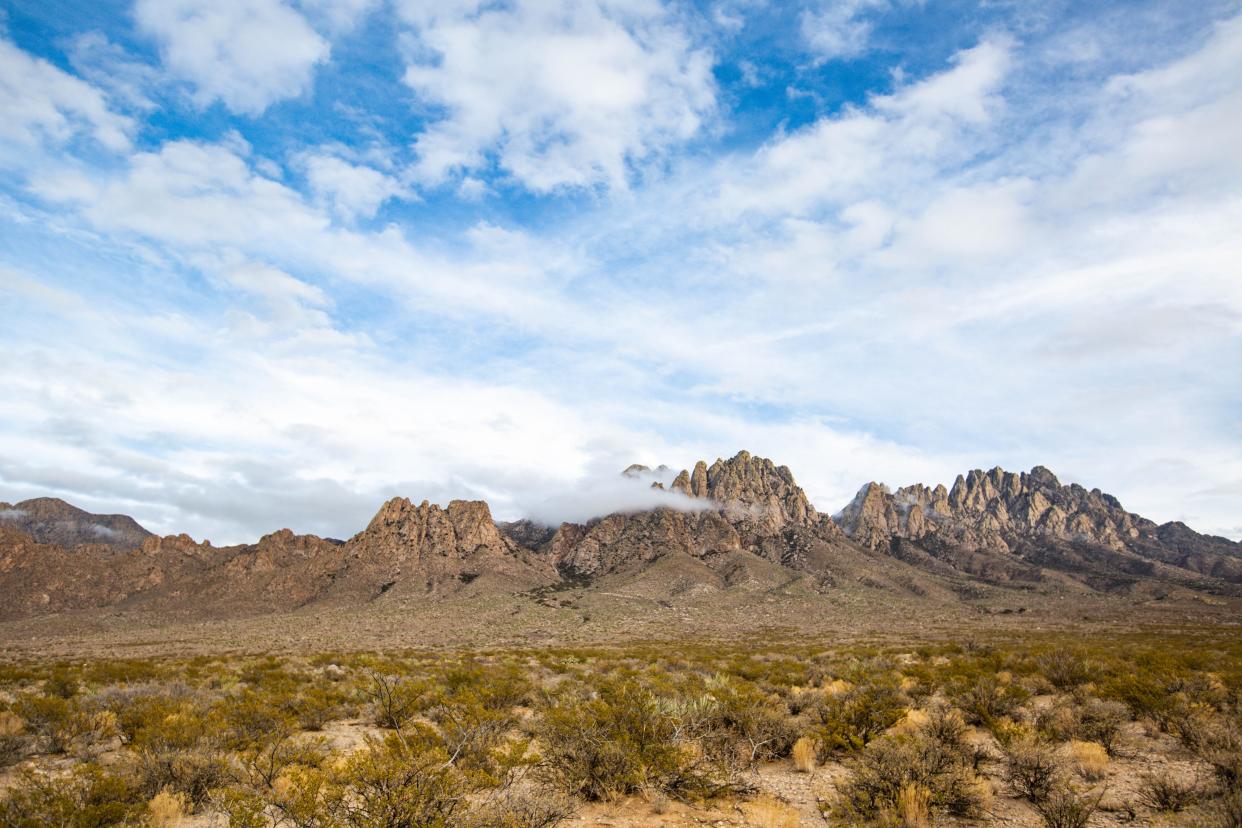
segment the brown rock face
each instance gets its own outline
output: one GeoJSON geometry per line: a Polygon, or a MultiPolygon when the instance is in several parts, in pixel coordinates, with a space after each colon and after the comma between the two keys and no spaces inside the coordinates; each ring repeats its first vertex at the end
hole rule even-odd
{"type": "Polygon", "coordinates": [[[1072,567],[1094,564],[1115,574],[1154,575],[1156,563],[1236,582],[1242,577],[1242,546],[1228,541],[1164,527],[1124,510],[1116,497],[1074,484],[1062,485],[1051,471],[1038,465],[1028,473],[1009,473],[997,467],[989,472],[975,470],[957,478],[951,490],[917,484],[891,492],[880,484],[868,483],[836,518],[848,536],[872,549],[892,549],[895,540],[912,541],[945,557],[978,559],[992,555],[991,569],[1014,577],[1033,564],[1072,567]]]}
{"type": "Polygon", "coordinates": [[[100,545],[119,550],[129,550],[139,546],[152,534],[127,515],[102,515],[89,513],[57,498],[44,497],[32,499],[13,504],[0,502],[0,525],[24,532],[40,543],[53,544],[68,549],[85,545],[100,545]]]}
{"type": "Polygon", "coordinates": [[[742,451],[729,460],[717,459],[710,467],[703,461],[677,475],[669,488],[702,502],[698,509],[682,511],[667,507],[635,514],[613,514],[583,525],[563,523],[548,544],[548,553],[560,571],[574,578],[588,578],[639,566],[668,554],[680,554],[708,562],[735,553],[753,554],[778,563],[797,563],[800,550],[812,541],[841,539],[839,531],[830,519],[819,515],[795,482],[788,468],[742,451]]]}
{"type": "Polygon", "coordinates": [[[423,591],[471,582],[483,575],[514,578],[516,583],[549,580],[551,568],[499,531],[484,501],[452,501],[444,508],[424,501],[416,506],[407,498],[394,498],[383,505],[366,529],[347,542],[343,550],[343,564],[337,579],[343,589],[379,595],[400,584],[407,590],[423,591]]]}
{"type": "Polygon", "coordinates": [[[147,538],[140,548],[123,553],[103,545],[85,545],[69,550],[53,544],[40,544],[29,535],[0,527],[0,592],[7,600],[0,608],[0,618],[14,618],[37,613],[78,611],[105,607],[188,616],[210,616],[257,613],[291,609],[316,598],[332,579],[328,576],[339,559],[339,544],[309,535],[296,535],[286,529],[265,536],[256,544],[218,548],[183,535],[147,538]]]}

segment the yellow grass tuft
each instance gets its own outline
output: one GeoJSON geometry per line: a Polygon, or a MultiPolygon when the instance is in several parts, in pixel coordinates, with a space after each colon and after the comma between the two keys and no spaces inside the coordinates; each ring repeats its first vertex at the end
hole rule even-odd
{"type": "Polygon", "coordinates": [[[1098,743],[1085,741],[1073,740],[1066,745],[1066,751],[1071,765],[1078,774],[1087,780],[1095,781],[1104,777],[1109,763],[1109,757],[1105,748],[1098,743]]]}
{"type": "Polygon", "coordinates": [[[798,828],[800,821],[798,813],[793,807],[769,795],[763,795],[748,803],[744,809],[747,815],[747,825],[753,828],[798,828]]]}
{"type": "Polygon", "coordinates": [[[906,783],[900,790],[897,800],[897,814],[901,828],[927,828],[931,825],[930,816],[931,792],[926,787],[913,783],[906,783]]]}
{"type": "Polygon", "coordinates": [[[24,721],[17,715],[10,711],[4,710],[0,710],[0,737],[11,736],[16,736],[24,731],[25,725],[24,721]]]}
{"type": "Polygon", "coordinates": [[[792,750],[792,757],[796,768],[802,773],[811,773],[815,770],[818,751],[818,740],[810,736],[803,736],[794,743],[792,750]]]}
{"type": "Polygon", "coordinates": [[[173,792],[168,789],[164,789],[155,795],[148,804],[148,824],[154,828],[174,828],[182,823],[188,812],[188,803],[186,797],[182,794],[173,792]]]}
{"type": "Polygon", "coordinates": [[[841,679],[836,679],[824,686],[824,691],[830,696],[839,696],[851,689],[852,685],[848,682],[841,679]]]}
{"type": "Polygon", "coordinates": [[[924,727],[930,720],[929,714],[924,710],[915,708],[907,709],[905,716],[889,729],[890,731],[897,734],[906,734],[916,732],[924,727]]]}

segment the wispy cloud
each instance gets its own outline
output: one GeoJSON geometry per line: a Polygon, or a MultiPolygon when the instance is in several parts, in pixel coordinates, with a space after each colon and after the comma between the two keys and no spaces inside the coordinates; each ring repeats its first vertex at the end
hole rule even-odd
{"type": "Polygon", "coordinates": [[[0,497],[57,494],[94,511],[127,511],[157,531],[187,530],[220,542],[251,539],[280,525],[346,537],[388,496],[487,498],[499,518],[576,519],[670,499],[616,475],[634,460],[682,467],[744,448],[788,464],[821,510],[835,513],[865,480],[946,482],[966,467],[1050,465],[1063,477],[1113,491],[1132,510],[1224,533],[1239,523],[1229,493],[1242,479],[1235,364],[1242,359],[1242,164],[1242,18],[1210,19],[1161,38],[1158,14],[1121,65],[1081,45],[1112,42],[1114,20],[960,22],[951,46],[928,58],[930,36],[906,57],[855,51],[859,78],[877,78],[842,103],[741,139],[773,102],[723,96],[716,75],[743,16],[752,27],[785,25],[795,53],[746,54],[771,75],[790,74],[826,95],[845,80],[797,40],[803,21],[761,6],[732,7],[725,20],[654,2],[631,4],[352,4],[338,16],[320,3],[150,7],[98,37],[76,67],[1,38],[0,213],[0,313],[0,497]],[[249,35],[281,28],[275,53],[220,39],[239,27],[249,35]],[[87,65],[144,65],[107,89],[87,65]],[[386,60],[386,80],[357,56],[386,60]]]}

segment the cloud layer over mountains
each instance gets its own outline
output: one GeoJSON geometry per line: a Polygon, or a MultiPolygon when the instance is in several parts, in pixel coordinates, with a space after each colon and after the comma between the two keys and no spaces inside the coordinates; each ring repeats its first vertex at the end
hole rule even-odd
{"type": "Polygon", "coordinates": [[[241,542],[279,525],[336,537],[356,530],[386,497],[487,499],[499,518],[572,516],[661,496],[613,477],[634,460],[680,467],[744,447],[790,464],[819,510],[837,512],[865,480],[949,482],[961,468],[1052,466],[1065,478],[1103,487],[1141,514],[1242,538],[1242,382],[1242,159],[1242,18],[1236,3],[940,4],[889,2],[685,5],[671,2],[473,3],[176,0],[75,16],[25,3],[0,20],[0,500],[56,494],[93,511],[130,513],[151,529],[241,542]]]}

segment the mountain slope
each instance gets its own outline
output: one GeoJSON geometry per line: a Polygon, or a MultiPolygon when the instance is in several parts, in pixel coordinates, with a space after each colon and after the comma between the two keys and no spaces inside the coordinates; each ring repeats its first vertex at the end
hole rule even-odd
{"type": "Polygon", "coordinates": [[[986,473],[977,469],[957,478],[951,489],[916,484],[891,492],[880,484],[868,483],[836,518],[848,536],[871,549],[885,549],[904,558],[922,553],[964,572],[993,581],[1038,580],[1049,570],[1064,572],[1098,588],[1125,587],[1145,578],[1210,589],[1217,582],[1242,583],[1242,544],[1196,533],[1181,524],[1158,524],[1126,511],[1115,497],[1074,484],[1062,485],[1052,472],[1038,465],[1028,473],[1009,473],[998,467],[986,473]]]}
{"type": "Polygon", "coordinates": [[[26,500],[15,504],[0,502],[0,525],[26,533],[40,543],[57,545],[66,548],[88,545],[101,545],[120,550],[134,549],[152,534],[129,516],[116,514],[102,515],[89,513],[57,498],[45,497],[26,500]]]}

